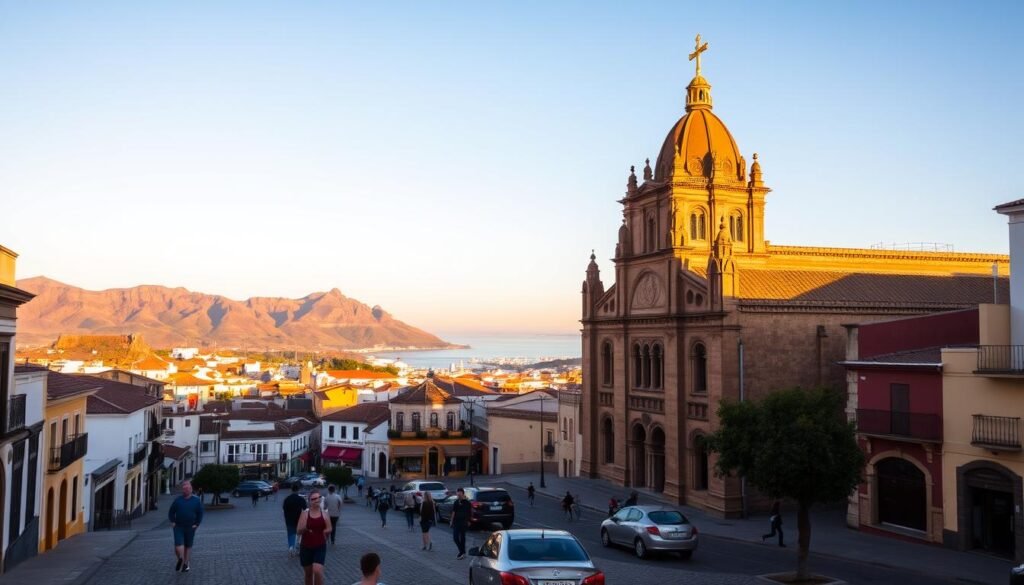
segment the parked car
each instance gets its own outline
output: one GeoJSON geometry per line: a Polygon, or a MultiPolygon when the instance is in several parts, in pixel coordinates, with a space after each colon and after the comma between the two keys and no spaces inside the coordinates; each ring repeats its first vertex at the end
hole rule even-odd
{"type": "Polygon", "coordinates": [[[690,558],[699,545],[698,531],[681,512],[669,507],[644,505],[623,508],[601,523],[601,542],[607,547],[617,544],[632,547],[637,557],[644,558],[652,551],[669,551],[678,553],[684,559],[690,558]]]}
{"type": "Polygon", "coordinates": [[[299,474],[298,479],[302,487],[324,487],[326,482],[323,476],[314,472],[312,473],[299,474]]]}
{"type": "Polygon", "coordinates": [[[605,585],[604,573],[597,569],[583,546],[571,533],[562,530],[518,529],[493,532],[481,547],[473,547],[467,552],[470,556],[469,581],[470,585],[485,585],[491,583],[522,585],[541,583],[545,585],[605,585]]]}
{"type": "MultiPolygon", "coordinates": [[[[514,524],[515,514],[514,503],[506,490],[501,488],[479,487],[465,487],[466,496],[471,505],[470,527],[486,527],[495,522],[501,523],[502,527],[507,530],[514,524]]],[[[452,507],[458,495],[452,495],[440,501],[437,506],[439,517],[444,521],[450,520],[452,507]]]]}
{"type": "Polygon", "coordinates": [[[231,494],[235,497],[251,496],[253,493],[257,493],[261,496],[272,494],[273,490],[271,486],[265,482],[261,481],[243,481],[237,485],[231,494]]]}
{"type": "Polygon", "coordinates": [[[436,481],[420,480],[408,482],[403,486],[394,495],[394,505],[396,509],[401,509],[404,505],[404,497],[407,492],[412,492],[419,502],[422,500],[422,495],[425,491],[430,493],[435,502],[439,502],[448,496],[448,491],[444,484],[436,481]]]}

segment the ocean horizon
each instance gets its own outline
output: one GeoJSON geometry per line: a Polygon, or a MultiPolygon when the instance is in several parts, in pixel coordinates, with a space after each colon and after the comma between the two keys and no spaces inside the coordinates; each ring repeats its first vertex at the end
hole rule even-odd
{"type": "Polygon", "coordinates": [[[453,334],[440,336],[450,343],[468,345],[468,348],[454,349],[389,351],[367,353],[368,357],[399,359],[414,368],[448,369],[454,364],[458,366],[462,364],[469,369],[475,362],[508,359],[525,360],[530,363],[552,359],[580,358],[582,354],[580,333],[554,334],[518,334],[453,334]]]}

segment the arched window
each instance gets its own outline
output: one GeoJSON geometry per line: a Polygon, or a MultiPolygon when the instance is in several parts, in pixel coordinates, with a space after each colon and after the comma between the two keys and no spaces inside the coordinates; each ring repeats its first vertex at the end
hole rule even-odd
{"type": "Polygon", "coordinates": [[[634,363],[634,387],[642,387],[643,376],[642,369],[643,364],[642,361],[641,349],[639,344],[635,344],[633,349],[634,363]]]}
{"type": "Polygon", "coordinates": [[[404,413],[399,411],[396,415],[395,430],[400,432],[404,430],[404,413]]]}
{"type": "Polygon", "coordinates": [[[568,421],[567,417],[563,417],[562,426],[561,432],[563,441],[568,439],[568,421]]]}
{"type": "Polygon", "coordinates": [[[735,241],[741,242],[744,241],[744,226],[742,213],[734,212],[730,217],[729,221],[730,233],[731,238],[735,241]]]}
{"type": "Polygon", "coordinates": [[[455,426],[455,414],[452,412],[448,412],[446,415],[446,430],[454,430],[455,426]]]}
{"type": "Polygon", "coordinates": [[[612,345],[610,341],[605,341],[602,345],[601,357],[602,369],[602,381],[605,386],[611,386],[613,383],[613,358],[612,345]]]}
{"type": "Polygon", "coordinates": [[[690,240],[696,240],[698,233],[697,216],[695,213],[690,215],[690,240]]]}
{"type": "Polygon", "coordinates": [[[652,387],[656,389],[661,389],[663,386],[663,362],[662,349],[660,344],[654,344],[652,351],[652,387]]]}
{"type": "Polygon", "coordinates": [[[647,219],[646,242],[646,251],[654,251],[656,247],[656,223],[654,217],[652,216],[647,219]]]}
{"type": "Polygon", "coordinates": [[[421,417],[420,413],[412,413],[412,431],[421,431],[421,417]]]}
{"type": "Polygon", "coordinates": [[[696,435],[694,443],[694,451],[695,455],[694,468],[694,488],[697,490],[707,490],[709,485],[709,479],[710,475],[708,451],[704,435],[696,435]]]}
{"type": "Polygon", "coordinates": [[[434,412],[433,412],[431,413],[430,414],[430,427],[439,427],[439,418],[438,413],[434,412]]]}
{"type": "Polygon", "coordinates": [[[604,441],[603,457],[604,463],[614,463],[615,449],[615,443],[613,423],[611,417],[605,417],[602,426],[602,433],[604,441]]]}
{"type": "Polygon", "coordinates": [[[707,393],[707,356],[705,347],[702,343],[698,343],[693,346],[691,357],[693,388],[692,393],[707,393]]]}
{"type": "Polygon", "coordinates": [[[706,219],[704,214],[700,211],[698,218],[698,238],[702,240],[707,239],[706,230],[706,219]]]}
{"type": "Polygon", "coordinates": [[[642,365],[643,381],[642,387],[646,388],[650,388],[651,384],[651,357],[650,346],[645,344],[642,351],[642,365]]]}

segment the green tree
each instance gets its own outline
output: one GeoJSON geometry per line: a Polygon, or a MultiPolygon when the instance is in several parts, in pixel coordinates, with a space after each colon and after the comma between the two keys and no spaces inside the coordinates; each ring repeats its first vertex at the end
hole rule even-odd
{"type": "Polygon", "coordinates": [[[345,466],[331,466],[323,469],[322,471],[327,483],[338,486],[341,490],[345,497],[347,497],[347,490],[355,481],[351,467],[345,466]]]}
{"type": "Polygon", "coordinates": [[[239,471],[237,467],[229,465],[207,464],[200,469],[191,480],[194,487],[201,489],[206,493],[213,493],[213,504],[220,503],[220,493],[232,491],[240,483],[239,471]]]}
{"type": "Polygon", "coordinates": [[[720,426],[718,431],[708,438],[708,449],[717,453],[716,472],[720,475],[739,475],[758,490],[773,498],[788,498],[797,501],[799,542],[797,578],[808,578],[807,562],[811,537],[810,510],[813,504],[835,502],[845,499],[860,482],[865,457],[856,443],[854,425],[846,420],[843,414],[844,400],[842,393],[828,389],[807,390],[796,388],[775,392],[756,402],[723,402],[718,411],[720,426]]]}

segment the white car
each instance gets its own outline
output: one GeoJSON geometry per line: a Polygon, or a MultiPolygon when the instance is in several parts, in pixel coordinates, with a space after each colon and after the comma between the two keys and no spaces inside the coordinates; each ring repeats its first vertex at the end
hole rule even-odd
{"type": "Polygon", "coordinates": [[[308,473],[299,476],[299,482],[304,487],[325,487],[325,482],[323,476],[315,473],[308,473]]]}
{"type": "Polygon", "coordinates": [[[422,501],[422,496],[424,492],[429,492],[436,503],[439,502],[449,495],[447,489],[443,483],[437,481],[423,480],[417,480],[406,483],[399,491],[395,493],[394,503],[395,509],[402,509],[404,506],[405,493],[412,492],[418,502],[422,501]]]}

